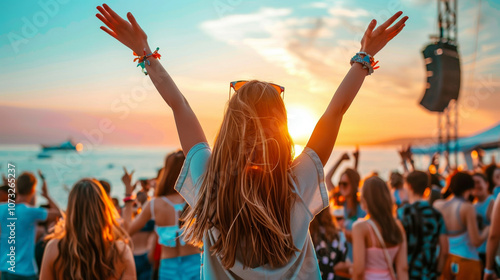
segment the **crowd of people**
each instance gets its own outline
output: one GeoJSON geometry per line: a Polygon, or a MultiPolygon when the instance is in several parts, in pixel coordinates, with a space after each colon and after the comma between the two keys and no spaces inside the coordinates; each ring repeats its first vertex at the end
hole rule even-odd
{"type": "MultiPolygon", "coordinates": [[[[42,194],[49,203],[43,207],[35,207],[37,177],[28,171],[5,183],[6,198],[16,200],[0,204],[1,247],[0,266],[2,280],[19,279],[218,279],[410,279],[481,279],[495,279],[496,257],[500,234],[500,198],[493,197],[500,191],[498,168],[495,164],[484,173],[450,172],[443,190],[439,190],[440,176],[414,170],[390,175],[389,185],[374,172],[362,180],[357,170],[359,151],[354,154],[356,164],[342,173],[336,187],[331,178],[347,154],[324,176],[324,167],[331,155],[343,117],[356,96],[366,76],[378,68],[374,56],[404,28],[407,18],[400,11],[378,26],[376,20],[371,21],[361,41],[361,49],[351,60],[351,67],[316,126],[304,150],[295,158],[293,143],[288,131],[285,105],[282,96],[285,87],[255,80],[230,82],[230,87],[234,92],[229,99],[220,129],[211,148],[196,116],[183,95],[159,61],[158,48],[152,53],[146,34],[130,12],[125,20],[106,4],[98,7],[97,17],[105,24],[100,28],[138,55],[136,59],[173,112],[182,150],[168,155],[158,177],[151,181],[134,182],[133,173],[125,169],[122,179],[125,198],[122,202],[109,197],[111,186],[104,180],[85,178],[75,183],[69,194],[66,210],[62,213],[50,196],[42,173],[42,194]],[[472,194],[477,201],[471,202],[472,194]]],[[[402,162],[411,161],[406,151],[402,162]]]]}
{"type": "MultiPolygon", "coordinates": [[[[404,173],[392,172],[385,183],[375,172],[362,179],[356,169],[359,159],[359,150],[354,153],[355,168],[345,168],[335,185],[331,179],[343,160],[350,159],[348,154],[343,154],[326,175],[329,205],[317,214],[309,226],[321,279],[495,279],[500,267],[498,255],[500,236],[500,167],[494,163],[471,172],[453,171],[446,178],[441,175],[415,170],[404,173]],[[440,191],[437,200],[430,195],[437,187],[440,191]]],[[[79,181],[71,189],[66,210],[62,212],[49,194],[47,184],[42,173],[38,172],[41,179],[41,194],[47,201],[46,205],[35,207],[37,179],[34,173],[24,172],[16,179],[15,216],[17,217],[15,271],[10,271],[10,257],[6,251],[10,233],[3,230],[8,222],[8,197],[9,183],[6,178],[0,190],[0,221],[2,225],[0,267],[2,273],[0,279],[88,279],[200,279],[202,247],[186,243],[183,237],[183,216],[189,206],[184,199],[174,188],[185,161],[184,152],[178,151],[168,155],[157,177],[145,182],[137,181],[133,183],[133,171],[129,173],[125,168],[122,179],[125,196],[122,203],[110,197],[111,186],[107,181],[87,178],[79,181]]]]}
{"type": "MultiPolygon", "coordinates": [[[[342,161],[349,159],[349,154],[343,154],[327,173],[326,182],[329,192],[330,206],[322,211],[311,223],[310,230],[317,254],[322,279],[495,279],[500,267],[500,260],[497,256],[500,228],[500,224],[493,221],[500,219],[500,199],[498,195],[500,188],[500,167],[494,163],[482,168],[478,167],[472,172],[452,171],[446,176],[429,172],[438,169],[431,162],[428,171],[408,170],[402,174],[398,172],[390,172],[388,183],[381,180],[376,173],[369,174],[363,181],[355,168],[345,168],[336,185],[332,182],[332,177],[342,161]]],[[[359,151],[355,151],[353,154],[356,167],[359,157],[359,151]]]]}

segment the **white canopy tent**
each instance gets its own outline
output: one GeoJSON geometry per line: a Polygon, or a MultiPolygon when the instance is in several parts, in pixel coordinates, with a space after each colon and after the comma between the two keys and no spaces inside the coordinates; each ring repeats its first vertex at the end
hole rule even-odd
{"type": "MultiPolygon", "coordinates": [[[[491,149],[495,149],[500,147],[500,123],[498,123],[492,127],[477,134],[467,137],[459,138],[458,141],[450,141],[449,145],[449,149],[450,153],[454,152],[458,147],[458,152],[463,153],[470,170],[472,168],[472,164],[471,151],[478,149],[488,150],[491,149]]],[[[446,143],[436,144],[425,146],[416,146],[411,149],[412,153],[418,155],[432,155],[438,152],[444,152],[446,149],[446,143]]]]}

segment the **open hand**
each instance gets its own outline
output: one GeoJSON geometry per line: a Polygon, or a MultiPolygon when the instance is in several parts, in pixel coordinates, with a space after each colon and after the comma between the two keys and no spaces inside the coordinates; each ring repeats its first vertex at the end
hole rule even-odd
{"type": "Polygon", "coordinates": [[[147,42],[147,36],[146,34],[139,25],[131,13],[127,13],[128,22],[121,17],[107,5],[105,4],[96,8],[101,12],[95,15],[108,27],[102,26],[100,28],[129,48],[137,54],[142,56],[144,51],[149,54],[151,51],[147,42]]]}
{"type": "Polygon", "coordinates": [[[132,185],[132,181],[133,173],[136,171],[132,170],[132,172],[128,173],[127,169],[124,167],[123,166],[124,174],[121,179],[125,186],[125,190],[126,194],[131,195],[134,190],[137,183],[136,183],[132,185]]]}
{"type": "Polygon", "coordinates": [[[372,56],[374,56],[391,40],[405,27],[405,23],[408,18],[407,16],[404,17],[391,27],[391,24],[403,14],[399,11],[386,21],[374,30],[377,23],[378,22],[374,19],[371,21],[361,41],[361,51],[365,52],[372,56]]]}

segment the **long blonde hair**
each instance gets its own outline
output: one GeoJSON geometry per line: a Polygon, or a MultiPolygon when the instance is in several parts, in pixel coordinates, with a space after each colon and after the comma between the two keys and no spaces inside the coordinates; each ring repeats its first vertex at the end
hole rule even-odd
{"type": "Polygon", "coordinates": [[[120,278],[116,275],[115,264],[122,259],[123,251],[118,249],[116,242],[121,240],[128,245],[129,241],[128,234],[121,228],[117,221],[119,216],[112,202],[105,192],[99,181],[92,179],[82,179],[75,184],[69,195],[67,211],[63,219],[56,225],[55,232],[47,237],[47,239],[59,239],[58,246],[59,254],[54,263],[54,275],[60,275],[64,279],[103,279],[120,278]]]}
{"type": "Polygon", "coordinates": [[[295,198],[288,173],[293,159],[293,143],[288,131],[286,110],[282,99],[277,91],[267,83],[258,81],[250,81],[241,87],[230,99],[213,148],[213,152],[201,182],[198,201],[185,217],[185,239],[195,245],[200,245],[204,234],[212,227],[216,228],[220,235],[209,251],[219,257],[223,266],[227,269],[234,266],[236,257],[240,257],[244,267],[252,267],[268,264],[272,267],[278,267],[287,263],[292,254],[296,251],[291,234],[290,215],[295,198]]]}

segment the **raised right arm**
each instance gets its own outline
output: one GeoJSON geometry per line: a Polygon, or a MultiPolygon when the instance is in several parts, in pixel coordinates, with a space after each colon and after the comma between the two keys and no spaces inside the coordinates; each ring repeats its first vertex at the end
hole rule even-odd
{"type": "MultiPolygon", "coordinates": [[[[173,80],[157,59],[152,58],[148,59],[151,64],[145,63],[147,72],[156,88],[166,103],[170,106],[173,111],[175,121],[182,148],[186,155],[195,144],[202,142],[206,142],[206,138],[198,119],[185,98],[176,85],[173,80]]],[[[127,14],[128,21],[122,18],[107,5],[97,7],[100,13],[96,15],[107,27],[101,26],[101,29],[135,52],[136,54],[151,53],[146,34],[139,25],[131,13],[127,14]]]]}
{"type": "Polygon", "coordinates": [[[334,165],[327,173],[325,179],[326,186],[328,191],[330,191],[334,189],[335,187],[332,181],[333,176],[340,165],[344,160],[348,160],[349,158],[349,157],[347,153],[344,153],[337,161],[334,165]]]}
{"type": "MultiPolygon", "coordinates": [[[[343,116],[351,104],[358,92],[367,74],[367,69],[364,69],[362,65],[358,63],[354,63],[344,78],[331,100],[326,110],[318,122],[306,146],[314,150],[321,160],[324,167],[329,158],[335,143],[343,116]]],[[[361,42],[361,51],[373,56],[379,51],[404,28],[404,24],[408,17],[404,17],[396,24],[390,27],[393,22],[402,15],[402,12],[398,12],[375,30],[376,21],[372,20],[367,29],[361,42]]]]}

